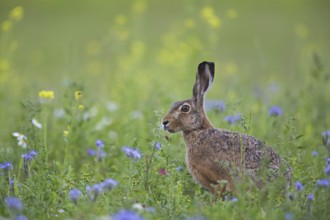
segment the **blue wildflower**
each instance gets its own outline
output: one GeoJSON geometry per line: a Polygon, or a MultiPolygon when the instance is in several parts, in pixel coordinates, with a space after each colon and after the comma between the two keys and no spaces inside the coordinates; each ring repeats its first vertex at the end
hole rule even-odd
{"type": "Polygon", "coordinates": [[[142,155],[140,151],[138,149],[132,148],[125,146],[123,146],[122,149],[124,153],[125,153],[128,158],[131,158],[137,160],[141,159],[142,155]]]}
{"type": "Polygon", "coordinates": [[[330,165],[326,165],[328,166],[324,169],[325,174],[330,175],[330,165]]]}
{"type": "Polygon", "coordinates": [[[314,156],[318,156],[318,152],[317,151],[313,151],[312,154],[314,156]]]}
{"type": "Polygon", "coordinates": [[[99,162],[103,160],[101,159],[107,155],[105,151],[102,150],[104,149],[98,148],[97,151],[97,158],[99,162]]]}
{"type": "Polygon", "coordinates": [[[28,220],[28,218],[26,216],[22,215],[16,215],[15,218],[15,220],[28,220]]]}
{"type": "Polygon", "coordinates": [[[273,106],[269,108],[268,112],[270,116],[278,116],[282,115],[282,109],[278,106],[273,106]]]}
{"type": "Polygon", "coordinates": [[[328,187],[329,185],[329,180],[327,179],[319,179],[321,180],[317,180],[316,185],[322,187],[328,187]]]}
{"type": "Polygon", "coordinates": [[[225,103],[221,100],[206,100],[205,103],[205,107],[206,111],[209,111],[214,110],[223,112],[225,109],[225,103]]]}
{"type": "Polygon", "coordinates": [[[15,197],[7,197],[5,200],[7,206],[10,211],[14,213],[20,213],[24,208],[23,204],[20,199],[19,199],[15,197]]]}
{"type": "Polygon", "coordinates": [[[31,161],[35,158],[38,153],[36,151],[32,150],[30,152],[22,155],[24,162],[23,167],[24,165],[24,171],[27,177],[28,175],[29,177],[29,165],[30,161],[31,161]]]}
{"type": "Polygon", "coordinates": [[[230,196],[225,196],[225,201],[237,202],[239,200],[237,198],[233,196],[234,197],[230,196]]]}
{"type": "Polygon", "coordinates": [[[160,150],[161,148],[161,143],[160,142],[156,142],[155,144],[155,148],[156,150],[160,150]]]}
{"type": "Polygon", "coordinates": [[[176,168],[178,172],[182,172],[183,169],[182,166],[179,166],[176,168]]]}
{"type": "Polygon", "coordinates": [[[23,159],[27,161],[30,161],[34,159],[38,153],[36,151],[32,150],[31,151],[27,153],[22,155],[23,159]]]}
{"type": "Polygon", "coordinates": [[[302,185],[303,184],[298,181],[296,181],[295,185],[297,190],[300,191],[302,191],[304,188],[304,186],[302,185]]]}
{"type": "Polygon", "coordinates": [[[75,189],[70,190],[69,193],[69,200],[76,204],[77,204],[77,203],[79,199],[82,195],[82,192],[78,189],[75,188],[75,189]]]}
{"type": "Polygon", "coordinates": [[[330,165],[330,157],[328,158],[327,159],[327,164],[330,165]]]}
{"type": "Polygon", "coordinates": [[[118,182],[113,179],[107,179],[100,184],[102,184],[102,188],[106,190],[111,190],[115,188],[118,184],[118,182]]]}
{"type": "Polygon", "coordinates": [[[90,199],[95,201],[98,196],[102,191],[103,189],[102,184],[95,184],[92,186],[87,186],[86,188],[86,192],[88,196],[90,199]]]}
{"type": "Polygon", "coordinates": [[[190,217],[186,220],[205,220],[207,219],[203,216],[201,215],[197,215],[195,216],[190,217]]]}
{"type": "Polygon", "coordinates": [[[87,148],[87,154],[90,156],[95,156],[96,154],[96,150],[94,149],[89,148],[88,150],[87,148]]]}
{"type": "Polygon", "coordinates": [[[144,218],[140,216],[136,213],[132,211],[126,210],[122,210],[118,212],[112,216],[112,219],[117,220],[144,220],[144,218]]]}
{"type": "Polygon", "coordinates": [[[4,164],[0,164],[0,169],[4,170],[5,171],[9,171],[7,170],[12,169],[12,164],[9,162],[5,162],[4,164]]]}
{"type": "Polygon", "coordinates": [[[321,133],[323,137],[330,137],[330,130],[326,130],[328,131],[325,131],[321,133]]]}
{"type": "Polygon", "coordinates": [[[104,148],[104,142],[103,144],[102,140],[97,140],[96,142],[96,146],[100,148],[104,148]]]}
{"type": "Polygon", "coordinates": [[[224,117],[224,121],[228,122],[230,125],[234,124],[239,121],[241,120],[241,115],[229,115],[231,116],[226,116],[224,117]]]}
{"type": "MultiPolygon", "coordinates": [[[[9,185],[12,187],[14,187],[15,183],[14,177],[13,179],[12,177],[9,181],[9,185]]],[[[17,186],[19,189],[21,185],[19,184],[21,183],[17,183],[17,186]]]]}
{"type": "Polygon", "coordinates": [[[285,213],[285,214],[284,218],[285,216],[285,220],[293,220],[294,218],[293,214],[290,212],[285,213]]]}
{"type": "Polygon", "coordinates": [[[313,194],[310,194],[307,196],[307,200],[310,201],[314,200],[314,195],[313,194]]]}

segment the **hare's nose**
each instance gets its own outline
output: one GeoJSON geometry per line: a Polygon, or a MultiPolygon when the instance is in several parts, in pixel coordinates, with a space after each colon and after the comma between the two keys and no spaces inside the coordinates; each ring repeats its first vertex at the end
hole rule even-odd
{"type": "Polygon", "coordinates": [[[168,122],[170,121],[167,120],[163,121],[162,125],[163,123],[163,128],[166,129],[166,126],[170,123],[168,122]]]}

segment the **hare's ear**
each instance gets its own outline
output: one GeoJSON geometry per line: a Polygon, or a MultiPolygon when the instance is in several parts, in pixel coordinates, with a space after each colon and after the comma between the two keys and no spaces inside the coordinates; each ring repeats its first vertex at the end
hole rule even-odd
{"type": "Polygon", "coordinates": [[[198,67],[196,77],[196,81],[193,88],[193,97],[197,104],[199,105],[203,105],[204,97],[204,96],[211,87],[213,82],[214,76],[214,72],[215,66],[213,62],[209,62],[203,61],[205,62],[200,63],[198,67]]]}

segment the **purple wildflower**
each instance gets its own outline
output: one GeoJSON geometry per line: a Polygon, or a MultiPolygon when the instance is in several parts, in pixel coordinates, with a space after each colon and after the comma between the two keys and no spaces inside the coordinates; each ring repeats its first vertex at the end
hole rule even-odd
{"type": "Polygon", "coordinates": [[[327,159],[327,164],[330,165],[330,157],[328,158],[327,159]]]}
{"type": "Polygon", "coordinates": [[[285,213],[285,214],[284,218],[285,216],[285,220],[293,220],[294,218],[293,214],[290,212],[285,213]]]}
{"type": "Polygon", "coordinates": [[[321,180],[317,180],[316,185],[322,187],[328,187],[329,185],[329,180],[327,179],[319,179],[321,180]]]}
{"type": "MultiPolygon", "coordinates": [[[[14,177],[13,179],[12,177],[9,181],[9,185],[12,187],[14,187],[15,183],[14,177]]],[[[21,183],[17,183],[17,187],[21,188],[20,187],[21,185],[19,184],[21,183]]]]}
{"type": "Polygon", "coordinates": [[[166,169],[163,169],[163,168],[159,170],[159,174],[164,176],[164,175],[168,174],[167,173],[166,169]]]}
{"type": "Polygon", "coordinates": [[[10,211],[14,213],[20,213],[24,208],[23,204],[20,199],[19,199],[15,197],[7,197],[5,200],[7,206],[10,211]]]}
{"type": "Polygon", "coordinates": [[[32,150],[31,151],[27,153],[22,155],[22,156],[25,162],[26,161],[30,161],[34,159],[37,155],[38,153],[36,151],[32,150]]]}
{"type": "Polygon", "coordinates": [[[207,219],[203,216],[201,215],[197,215],[195,216],[189,217],[188,220],[205,220],[207,219]]]}
{"type": "Polygon", "coordinates": [[[86,192],[88,196],[91,200],[95,201],[98,196],[102,191],[103,190],[102,185],[103,184],[95,184],[92,186],[87,186],[86,188],[86,192]]]}
{"type": "Polygon", "coordinates": [[[99,162],[103,160],[101,159],[107,155],[106,152],[103,151],[103,149],[99,148],[97,150],[97,159],[99,162]]]}
{"type": "Polygon", "coordinates": [[[16,215],[15,218],[15,220],[28,220],[28,218],[26,216],[22,215],[16,215]]]}
{"type": "Polygon", "coordinates": [[[5,162],[4,164],[0,164],[0,169],[4,170],[5,171],[9,171],[7,170],[12,169],[12,164],[9,162],[5,162]]]}
{"type": "Polygon", "coordinates": [[[307,196],[307,200],[310,201],[314,200],[314,195],[313,194],[310,194],[307,196]]]}
{"type": "Polygon", "coordinates": [[[178,172],[182,172],[183,169],[182,166],[179,166],[176,168],[178,172]]]}
{"type": "Polygon", "coordinates": [[[278,116],[282,115],[282,109],[278,106],[273,106],[269,108],[268,113],[270,116],[278,116]]]}
{"type": "Polygon", "coordinates": [[[140,216],[136,213],[132,211],[126,210],[122,210],[118,212],[112,216],[112,219],[117,220],[144,220],[144,218],[140,216]]]}
{"type": "Polygon", "coordinates": [[[113,179],[107,179],[101,183],[102,187],[102,189],[107,190],[111,190],[115,188],[118,184],[118,182],[113,179]]]}
{"type": "Polygon", "coordinates": [[[137,160],[141,159],[142,155],[140,151],[138,149],[132,148],[125,146],[123,146],[122,149],[124,153],[125,153],[128,158],[131,158],[137,160]]]}
{"type": "Polygon", "coordinates": [[[225,201],[237,202],[239,200],[235,197],[229,196],[225,196],[225,201]]]}
{"type": "Polygon", "coordinates": [[[156,142],[155,144],[155,148],[156,150],[160,150],[161,148],[161,143],[160,142],[156,142]]]}
{"type": "Polygon", "coordinates": [[[102,140],[97,140],[96,142],[96,146],[100,148],[104,148],[104,142],[103,144],[102,140]]]}
{"type": "Polygon", "coordinates": [[[314,156],[318,156],[318,152],[317,151],[313,151],[312,154],[314,156]]]}
{"type": "Polygon", "coordinates": [[[298,181],[296,181],[295,185],[297,190],[300,191],[302,191],[304,188],[304,186],[302,185],[303,184],[298,181]]]}
{"type": "Polygon", "coordinates": [[[320,134],[324,137],[330,137],[330,130],[328,130],[323,132],[320,134]]]}
{"type": "Polygon", "coordinates": [[[22,155],[24,162],[23,167],[24,165],[24,171],[27,177],[28,175],[29,177],[29,165],[30,161],[31,161],[35,158],[38,153],[36,151],[32,150],[30,152],[22,155]]]}
{"type": "Polygon", "coordinates": [[[209,111],[214,110],[223,112],[225,109],[225,105],[223,101],[221,100],[206,100],[205,103],[205,107],[206,111],[209,111]]]}
{"type": "Polygon", "coordinates": [[[232,115],[228,116],[225,116],[224,121],[228,122],[230,125],[234,124],[242,119],[240,115],[232,115]]]}
{"type": "Polygon", "coordinates": [[[328,166],[324,169],[325,174],[330,175],[330,165],[326,165],[328,166]]]}
{"type": "Polygon", "coordinates": [[[94,149],[89,148],[88,150],[87,148],[87,154],[90,156],[95,156],[96,154],[96,150],[94,149]]]}
{"type": "Polygon", "coordinates": [[[324,145],[330,144],[330,130],[326,130],[328,131],[325,131],[321,133],[322,137],[322,138],[324,145]]]}
{"type": "Polygon", "coordinates": [[[69,191],[69,200],[76,204],[77,204],[77,203],[79,199],[82,195],[82,192],[78,189],[73,189],[69,191]]]}

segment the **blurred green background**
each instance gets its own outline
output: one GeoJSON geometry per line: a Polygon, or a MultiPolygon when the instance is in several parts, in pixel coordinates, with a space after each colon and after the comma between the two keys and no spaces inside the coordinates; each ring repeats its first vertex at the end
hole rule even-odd
{"type": "MultiPolygon", "coordinates": [[[[96,1],[78,0],[0,0],[0,164],[9,161],[13,164],[12,174],[23,187],[17,193],[26,205],[26,215],[31,219],[44,219],[58,213],[60,208],[65,210],[62,219],[113,213],[137,202],[156,207],[158,215],[166,219],[172,215],[173,219],[185,219],[193,213],[201,213],[219,219],[282,219],[286,211],[292,211],[297,219],[309,217],[308,213],[317,220],[327,216],[329,194],[314,186],[317,180],[324,177],[324,161],[330,152],[320,134],[330,129],[329,105],[330,101],[330,59],[330,4],[328,0],[288,0],[266,1],[262,0],[236,1],[187,0],[177,1],[146,0],[120,1],[100,0],[96,1]],[[263,140],[288,162],[294,172],[293,180],[300,180],[306,189],[298,195],[297,203],[286,201],[276,187],[270,184],[271,193],[264,196],[249,191],[239,197],[240,205],[225,205],[209,200],[206,192],[193,182],[184,164],[184,144],[180,135],[171,135],[161,129],[160,121],[173,102],[191,97],[197,65],[204,60],[216,62],[216,71],[213,87],[207,96],[207,100],[222,100],[225,104],[225,111],[214,110],[207,113],[215,127],[242,132],[263,140]],[[67,192],[72,188],[84,189],[89,185],[110,177],[116,178],[121,186],[109,196],[104,196],[91,208],[91,202],[82,203],[82,207],[75,206],[67,199],[67,192]],[[39,153],[32,170],[33,177],[25,178],[22,171],[22,154],[33,149],[39,153]],[[107,157],[101,162],[88,156],[86,150],[94,148],[97,139],[104,140],[107,157]],[[122,145],[135,147],[141,150],[143,158],[140,162],[130,162],[121,151],[122,145]],[[27,136],[28,150],[18,146],[12,132],[18,132],[27,136]],[[38,93],[43,90],[53,90],[56,98],[46,103],[39,100],[38,93]],[[233,126],[224,121],[224,116],[240,114],[243,120],[233,126]],[[269,116],[268,109],[276,105],[284,111],[280,116],[269,116]],[[306,200],[307,193],[315,193],[313,209],[306,200]],[[154,155],[153,146],[159,140],[163,149],[154,155]],[[32,119],[39,121],[44,128],[39,129],[32,125],[32,119]],[[158,171],[166,168],[171,175],[161,176],[158,171]],[[182,166],[185,173],[177,172],[177,166],[182,166]],[[79,98],[75,97],[77,91],[83,95],[79,98]],[[313,156],[313,151],[319,152],[319,157],[313,156]]],[[[5,196],[13,194],[5,178],[0,178],[3,182],[0,195],[5,196]]],[[[9,216],[4,204],[0,202],[0,215],[9,216]]]]}
{"type": "Polygon", "coordinates": [[[313,65],[313,54],[317,53],[325,65],[329,64],[330,42],[330,22],[329,2],[325,0],[231,1],[195,1],[191,0],[177,1],[144,0],[124,1],[111,1],[105,0],[93,1],[81,0],[77,1],[1,0],[0,5],[1,39],[0,48],[0,100],[1,108],[0,123],[4,128],[16,121],[18,114],[19,102],[29,97],[36,98],[38,91],[45,89],[54,90],[57,97],[62,97],[65,87],[75,82],[83,86],[89,99],[96,103],[112,100],[131,110],[145,108],[145,104],[149,103],[152,110],[166,110],[173,100],[190,97],[196,67],[200,61],[209,60],[216,62],[216,75],[214,87],[210,92],[208,98],[231,100],[239,97],[243,100],[257,91],[265,92],[265,88],[290,88],[293,92],[303,84],[313,65]]]}

